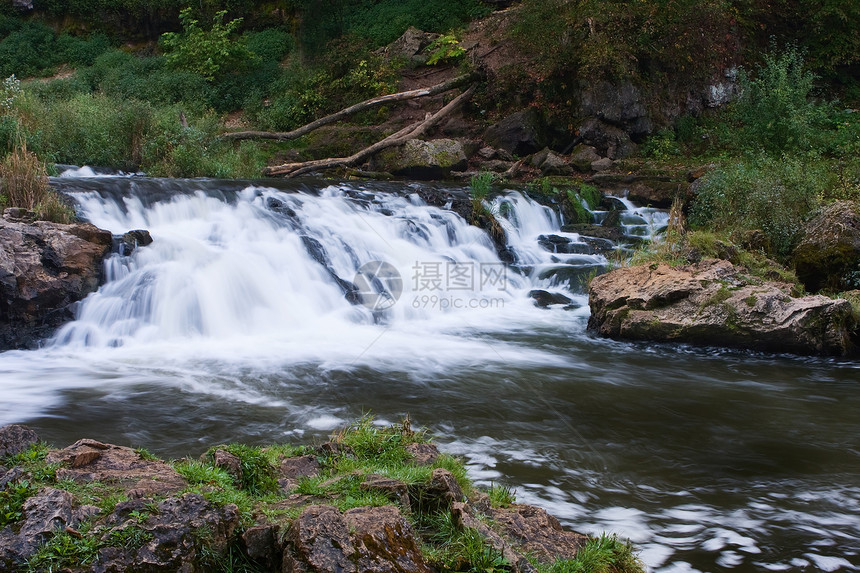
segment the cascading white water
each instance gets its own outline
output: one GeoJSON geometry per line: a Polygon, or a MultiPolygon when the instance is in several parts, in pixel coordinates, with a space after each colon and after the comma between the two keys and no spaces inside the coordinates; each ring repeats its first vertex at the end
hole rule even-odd
{"type": "MultiPolygon", "coordinates": [[[[378,196],[372,201],[353,201],[334,185],[317,196],[284,193],[271,189],[248,187],[230,202],[198,192],[145,207],[140,197],[128,197],[119,205],[91,192],[75,196],[84,218],[115,233],[141,228],[150,230],[155,242],[127,257],[113,256],[107,263],[108,283],[83,303],[77,320],[61,329],[54,341],[54,345],[104,347],[192,338],[281,337],[294,333],[341,331],[349,325],[367,325],[382,321],[393,325],[504,305],[522,305],[531,280],[504,267],[487,235],[449,211],[426,206],[418,197],[378,196]],[[398,302],[380,313],[348,301],[341,284],[353,280],[363,265],[375,261],[389,263],[401,274],[403,289],[398,302]]],[[[514,224],[506,223],[515,251],[531,262],[541,251],[534,238],[542,231],[557,229],[557,221],[549,210],[519,195],[506,201],[514,224]]]]}

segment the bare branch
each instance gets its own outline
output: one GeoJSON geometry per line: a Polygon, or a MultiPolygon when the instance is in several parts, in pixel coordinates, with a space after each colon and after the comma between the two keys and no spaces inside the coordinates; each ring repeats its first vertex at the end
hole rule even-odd
{"type": "Polygon", "coordinates": [[[362,162],[366,159],[384,149],[402,144],[411,139],[421,137],[442,120],[453,112],[471,96],[475,89],[475,85],[472,86],[434,114],[430,114],[422,121],[406,127],[376,143],[355,153],[348,157],[323,159],[297,163],[290,163],[265,169],[265,175],[282,175],[286,177],[294,177],[312,171],[337,167],[350,167],[362,162]]]}
{"type": "Polygon", "coordinates": [[[235,132],[222,134],[220,138],[230,140],[265,139],[283,141],[296,139],[318,128],[341,120],[355,113],[390,103],[440,94],[455,88],[475,78],[475,73],[462,75],[442,83],[429,87],[376,97],[353,105],[335,113],[316,120],[292,131],[284,132],[250,131],[235,132]]]}

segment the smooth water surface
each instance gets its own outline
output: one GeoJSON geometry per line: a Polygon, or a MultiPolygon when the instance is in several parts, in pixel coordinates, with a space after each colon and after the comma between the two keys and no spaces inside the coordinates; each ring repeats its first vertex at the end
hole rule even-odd
{"type": "Polygon", "coordinates": [[[79,317],[41,351],[0,353],[0,423],[25,422],[58,446],[85,436],[148,449],[163,456],[197,455],[214,443],[233,441],[259,444],[321,440],[336,428],[370,411],[383,423],[409,415],[415,425],[427,427],[444,450],[462,455],[478,483],[500,482],[516,488],[518,500],[546,507],[568,526],[588,533],[615,532],[633,539],[649,567],[658,571],[854,570],[860,568],[860,366],[857,362],[606,341],[586,334],[587,300],[570,278],[601,268],[607,258],[582,246],[563,256],[540,247],[537,237],[553,233],[578,245],[582,238],[560,232],[558,216],[515,192],[489,205],[503,220],[517,264],[505,268],[489,238],[450,211],[425,205],[415,185],[396,188],[310,182],[299,188],[277,190],[262,184],[233,187],[209,181],[159,181],[103,178],[62,183],[87,219],[118,234],[141,227],[151,231],[154,243],[106,263],[110,281],[80,307],[79,317]],[[400,273],[399,293],[384,279],[362,283],[361,268],[374,261],[387,262],[400,273]],[[527,294],[536,288],[567,295],[572,303],[537,309],[527,294]],[[352,285],[381,295],[351,302],[352,285]]]}

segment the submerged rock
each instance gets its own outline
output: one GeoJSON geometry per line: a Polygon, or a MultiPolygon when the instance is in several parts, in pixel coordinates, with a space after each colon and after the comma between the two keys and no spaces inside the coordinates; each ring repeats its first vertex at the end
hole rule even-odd
{"type": "Polygon", "coordinates": [[[111,250],[112,234],[89,224],[63,224],[41,221],[29,223],[16,220],[11,212],[9,217],[0,220],[0,349],[35,347],[39,340],[50,336],[56,328],[74,317],[74,304],[97,289],[102,279],[102,262],[111,250]]]}
{"type": "Polygon", "coordinates": [[[705,260],[697,264],[675,267],[663,263],[622,268],[594,278],[589,287],[590,318],[588,328],[603,336],[617,339],[688,343],[802,354],[843,355],[854,351],[853,332],[856,326],[850,303],[821,296],[792,297],[790,284],[755,281],[746,276],[744,269],[722,260],[705,260]]]}

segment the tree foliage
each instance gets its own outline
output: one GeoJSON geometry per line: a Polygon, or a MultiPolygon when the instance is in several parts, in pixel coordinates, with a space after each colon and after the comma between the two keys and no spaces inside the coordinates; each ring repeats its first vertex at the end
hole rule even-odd
{"type": "Polygon", "coordinates": [[[181,33],[166,32],[161,38],[161,46],[166,52],[165,57],[169,66],[175,69],[190,71],[210,80],[228,70],[243,67],[254,61],[256,57],[245,44],[231,38],[237,31],[242,22],[242,18],[234,19],[224,25],[223,20],[228,11],[224,10],[217,12],[209,30],[204,30],[193,16],[190,8],[185,8],[179,13],[183,28],[181,33]]]}

